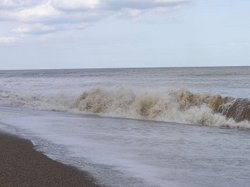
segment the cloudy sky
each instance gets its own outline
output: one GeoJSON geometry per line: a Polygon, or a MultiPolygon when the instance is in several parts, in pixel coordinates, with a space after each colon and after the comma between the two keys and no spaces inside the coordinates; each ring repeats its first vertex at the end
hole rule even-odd
{"type": "Polygon", "coordinates": [[[245,0],[0,0],[0,69],[72,68],[144,67],[204,66],[221,66],[250,65],[250,0],[245,0]]]}

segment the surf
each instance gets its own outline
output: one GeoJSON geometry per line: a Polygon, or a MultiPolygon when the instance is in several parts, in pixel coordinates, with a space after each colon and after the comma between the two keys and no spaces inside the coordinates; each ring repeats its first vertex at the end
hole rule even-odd
{"type": "Polygon", "coordinates": [[[133,119],[138,119],[180,123],[201,125],[234,128],[250,129],[250,100],[246,98],[236,98],[204,93],[194,93],[190,91],[181,89],[162,92],[158,91],[140,91],[140,92],[127,88],[110,89],[97,87],[89,89],[78,95],[73,96],[61,93],[52,96],[30,95],[18,95],[17,93],[13,93],[1,91],[0,98],[1,102],[7,104],[31,107],[44,110],[61,111],[89,114],[96,114],[101,116],[118,117],[133,119]]]}

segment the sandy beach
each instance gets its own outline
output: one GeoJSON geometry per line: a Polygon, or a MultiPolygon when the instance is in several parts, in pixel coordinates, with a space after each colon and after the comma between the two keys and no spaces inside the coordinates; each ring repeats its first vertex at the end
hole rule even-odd
{"type": "Polygon", "coordinates": [[[21,139],[17,137],[1,133],[0,136],[0,187],[28,186],[32,186],[41,187],[47,186],[56,187],[56,186],[63,187],[77,186],[86,187],[98,187],[92,179],[86,173],[79,171],[73,167],[67,166],[55,161],[50,159],[44,155],[39,152],[35,151],[31,142],[30,141],[21,139]]]}

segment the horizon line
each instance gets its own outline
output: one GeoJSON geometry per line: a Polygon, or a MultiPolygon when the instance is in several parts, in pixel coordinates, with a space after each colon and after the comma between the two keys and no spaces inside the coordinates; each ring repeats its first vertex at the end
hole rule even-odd
{"type": "Polygon", "coordinates": [[[239,67],[250,67],[250,65],[248,66],[244,66],[246,65],[241,66],[235,65],[236,66],[229,65],[231,66],[174,66],[164,67],[158,66],[154,67],[149,66],[143,67],[90,67],[82,68],[84,67],[78,68],[45,68],[27,69],[0,69],[0,71],[34,71],[51,70],[92,70],[109,69],[161,69],[162,67],[162,69],[166,68],[164,69],[170,68],[168,69],[175,68],[222,68],[239,67]]]}

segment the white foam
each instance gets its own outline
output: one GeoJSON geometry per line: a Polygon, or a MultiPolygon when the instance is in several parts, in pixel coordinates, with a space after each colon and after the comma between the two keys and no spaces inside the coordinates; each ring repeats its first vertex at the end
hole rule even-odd
{"type": "MultiPolygon", "coordinates": [[[[81,96],[69,95],[62,93],[47,96],[33,95],[24,95],[12,94],[4,95],[4,102],[8,101],[12,104],[26,106],[44,110],[49,110],[64,111],[80,113],[90,113],[104,116],[117,117],[136,119],[153,120],[160,121],[184,123],[202,125],[215,126],[220,127],[239,128],[246,129],[250,128],[250,122],[246,121],[237,122],[231,118],[227,118],[220,113],[214,112],[212,105],[214,105],[209,103],[215,96],[204,94],[193,94],[185,90],[181,90],[165,92],[143,92],[137,93],[131,89],[122,88],[118,89],[112,89],[94,88],[84,92],[81,96]]],[[[223,106],[229,105],[227,103],[223,106]]]]}

